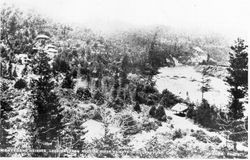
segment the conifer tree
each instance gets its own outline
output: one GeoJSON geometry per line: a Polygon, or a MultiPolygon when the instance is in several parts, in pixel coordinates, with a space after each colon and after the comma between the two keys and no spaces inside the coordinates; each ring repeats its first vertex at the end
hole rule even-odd
{"type": "MultiPolygon", "coordinates": [[[[4,81],[1,83],[0,98],[0,149],[6,149],[9,147],[13,147],[13,143],[14,133],[9,132],[8,129],[12,128],[9,120],[11,116],[10,115],[13,110],[10,103],[11,103],[10,97],[9,94],[9,85],[5,82],[4,81]]],[[[11,156],[10,153],[8,153],[0,152],[0,157],[6,157],[11,156]]]]}
{"type": "Polygon", "coordinates": [[[11,61],[9,61],[8,68],[8,75],[9,77],[7,78],[12,79],[13,78],[12,71],[12,66],[13,68],[11,61]]]}
{"type": "MultiPolygon", "coordinates": [[[[61,145],[63,149],[75,149],[80,151],[80,152],[76,153],[66,153],[66,155],[60,155],[63,156],[67,156],[67,154],[73,155],[77,157],[80,157],[81,155],[81,151],[86,146],[85,141],[84,135],[87,133],[86,129],[82,125],[82,124],[84,121],[81,116],[81,119],[74,109],[69,110],[71,111],[66,111],[68,116],[69,117],[65,116],[63,119],[64,123],[66,123],[66,124],[63,130],[61,141],[61,145]]],[[[86,118],[85,116],[84,118],[86,118]]]]}
{"type": "MultiPolygon", "coordinates": [[[[7,149],[8,147],[12,147],[11,140],[14,137],[8,131],[9,128],[10,130],[10,123],[8,122],[9,116],[9,114],[12,110],[11,106],[8,103],[8,102],[1,98],[3,98],[1,95],[0,108],[0,149],[7,149]]],[[[9,156],[9,153],[1,153],[0,151],[0,157],[4,157],[9,156]]]]}
{"type": "Polygon", "coordinates": [[[74,81],[71,79],[73,79],[71,74],[70,73],[66,73],[66,75],[62,83],[62,88],[66,88],[71,89],[74,87],[74,81]]]}
{"type": "Polygon", "coordinates": [[[17,78],[18,76],[16,70],[16,66],[15,68],[12,75],[13,75],[14,78],[17,78]]]}
{"type": "Polygon", "coordinates": [[[151,67],[155,68],[157,64],[157,61],[155,61],[156,59],[155,51],[157,36],[158,38],[158,32],[156,32],[153,37],[153,39],[150,45],[149,51],[148,54],[148,61],[151,67]]]}
{"type": "Polygon", "coordinates": [[[215,108],[214,110],[214,106],[211,106],[206,99],[203,99],[201,104],[198,107],[196,111],[195,109],[195,114],[194,118],[195,122],[200,124],[206,127],[215,128],[216,126],[216,124],[210,122],[214,122],[217,114],[215,108]]]}
{"type": "Polygon", "coordinates": [[[114,82],[111,95],[114,101],[116,99],[118,92],[119,84],[118,77],[119,79],[118,74],[119,73],[115,73],[114,80],[114,82]]]}
{"type": "Polygon", "coordinates": [[[122,59],[121,64],[120,80],[120,85],[123,89],[124,88],[128,80],[127,81],[128,67],[129,67],[128,64],[129,66],[128,57],[126,54],[122,59]]]}
{"type": "Polygon", "coordinates": [[[0,76],[4,78],[6,78],[8,74],[7,67],[6,62],[5,64],[2,60],[0,66],[1,64],[0,68],[1,66],[0,71],[0,76]]]}
{"type": "Polygon", "coordinates": [[[243,117],[243,109],[244,111],[243,105],[240,99],[245,97],[247,95],[248,87],[248,58],[247,45],[245,45],[245,41],[239,38],[238,38],[234,46],[230,46],[233,51],[233,53],[229,53],[230,55],[230,65],[228,69],[229,75],[230,76],[226,77],[226,81],[230,86],[229,92],[230,92],[232,96],[232,100],[230,105],[229,108],[229,114],[230,118],[234,119],[238,119],[243,117]]]}
{"type": "MultiPolygon", "coordinates": [[[[33,70],[34,74],[39,75],[38,80],[34,79],[32,81],[32,89],[33,87],[32,93],[34,101],[33,102],[35,107],[33,113],[34,118],[33,135],[32,144],[34,149],[55,149],[58,144],[61,129],[63,129],[62,121],[62,109],[59,103],[59,100],[57,96],[53,91],[54,87],[54,83],[51,81],[52,77],[52,72],[51,67],[48,63],[49,59],[44,51],[39,51],[38,53],[39,55],[33,61],[34,67],[33,65],[33,70]]],[[[37,153],[32,156],[53,156],[46,153],[37,153]]]]}
{"type": "Polygon", "coordinates": [[[141,111],[141,110],[140,106],[138,102],[137,101],[134,107],[134,111],[136,111],[138,113],[142,112],[141,111]]]}
{"type": "Polygon", "coordinates": [[[204,98],[204,93],[209,91],[211,89],[210,82],[211,80],[209,78],[209,71],[210,67],[205,67],[204,69],[203,67],[202,74],[202,79],[201,84],[202,84],[201,88],[202,96],[202,102],[204,98]]]}

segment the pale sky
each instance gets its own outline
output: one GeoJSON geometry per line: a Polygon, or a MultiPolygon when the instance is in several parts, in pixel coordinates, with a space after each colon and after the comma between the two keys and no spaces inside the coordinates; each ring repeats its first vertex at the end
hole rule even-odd
{"type": "Polygon", "coordinates": [[[124,27],[124,25],[155,25],[155,24],[172,26],[176,28],[190,29],[194,31],[198,30],[205,31],[213,31],[224,34],[237,35],[245,35],[249,27],[249,0],[0,0],[5,2],[8,4],[15,4],[15,6],[25,9],[32,9],[40,13],[59,21],[71,23],[89,24],[89,25],[101,28],[107,28],[116,25],[116,27],[124,27]]]}

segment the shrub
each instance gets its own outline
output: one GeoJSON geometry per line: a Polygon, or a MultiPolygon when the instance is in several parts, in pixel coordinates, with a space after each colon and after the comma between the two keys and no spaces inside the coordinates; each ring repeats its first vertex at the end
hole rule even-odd
{"type": "Polygon", "coordinates": [[[222,142],[220,138],[216,136],[213,136],[209,138],[210,141],[217,144],[217,145],[222,142]]]}
{"type": "Polygon", "coordinates": [[[133,106],[134,111],[136,111],[138,113],[142,112],[141,111],[141,110],[140,106],[138,102],[137,101],[134,107],[133,106]]]}
{"type": "Polygon", "coordinates": [[[186,158],[190,155],[192,154],[192,153],[187,144],[185,144],[181,146],[178,146],[178,148],[176,152],[178,158],[186,158]]]}
{"type": "Polygon", "coordinates": [[[6,82],[2,82],[0,88],[1,88],[1,92],[3,92],[9,89],[8,83],[6,82]]]}
{"type": "Polygon", "coordinates": [[[158,106],[157,108],[154,106],[152,106],[149,112],[149,115],[156,119],[160,121],[166,121],[167,120],[166,116],[165,111],[162,105],[158,106]]]}
{"type": "Polygon", "coordinates": [[[174,125],[172,124],[169,126],[172,128],[174,128],[174,125]]]}
{"type": "Polygon", "coordinates": [[[160,105],[156,110],[155,114],[155,118],[160,121],[166,121],[166,116],[165,111],[162,105],[160,105]]]}
{"type": "Polygon", "coordinates": [[[59,57],[57,57],[53,63],[53,70],[64,73],[67,73],[70,69],[69,63],[65,60],[59,57]]]}
{"type": "Polygon", "coordinates": [[[72,75],[67,73],[62,83],[62,88],[66,88],[71,89],[74,87],[74,81],[72,79],[72,75]]]}
{"type": "Polygon", "coordinates": [[[80,74],[82,75],[86,75],[90,74],[90,71],[85,67],[81,67],[80,70],[80,74]]]}
{"type": "Polygon", "coordinates": [[[161,95],[161,99],[160,104],[167,108],[173,106],[178,103],[181,103],[182,101],[181,99],[176,96],[171,92],[169,90],[165,89],[165,91],[164,89],[161,95]]]}
{"type": "Polygon", "coordinates": [[[105,100],[105,98],[103,94],[102,94],[100,90],[96,90],[93,95],[93,99],[97,105],[101,105],[104,104],[105,100]]]}
{"type": "Polygon", "coordinates": [[[148,101],[145,99],[147,99],[146,96],[147,96],[144,92],[140,91],[141,92],[137,92],[135,97],[135,101],[138,101],[140,105],[141,104],[147,104],[148,101]]]}
{"type": "Polygon", "coordinates": [[[172,139],[174,140],[178,138],[182,138],[185,134],[184,135],[180,129],[176,130],[175,129],[172,139]]]}
{"type": "Polygon", "coordinates": [[[73,78],[77,78],[77,70],[75,69],[73,69],[72,74],[73,78]]]}
{"type": "Polygon", "coordinates": [[[137,152],[138,156],[137,154],[136,157],[139,156],[139,158],[170,158],[171,156],[171,152],[173,149],[172,145],[173,146],[174,145],[171,141],[163,142],[165,143],[160,143],[157,137],[153,137],[153,138],[149,140],[146,144],[144,148],[140,149],[140,152],[137,152]],[[141,154],[138,154],[139,153],[141,154]]]}
{"type": "Polygon", "coordinates": [[[194,120],[195,122],[200,124],[205,127],[217,129],[215,128],[218,128],[218,125],[216,124],[217,112],[212,105],[211,107],[208,102],[206,101],[208,100],[203,99],[202,104],[196,108],[198,109],[193,113],[195,113],[194,116],[194,120]]]}
{"type": "Polygon", "coordinates": [[[187,112],[186,117],[192,119],[194,119],[195,115],[195,111],[194,106],[189,106],[187,112]]]}
{"type": "Polygon", "coordinates": [[[114,99],[116,100],[110,101],[108,103],[108,107],[112,108],[116,111],[114,112],[120,112],[123,108],[123,101],[119,98],[114,99]]]}
{"type": "Polygon", "coordinates": [[[191,134],[191,136],[195,137],[196,139],[205,143],[207,143],[207,139],[208,137],[205,132],[201,130],[197,130],[197,131],[191,134]]]}
{"type": "Polygon", "coordinates": [[[18,59],[17,63],[18,61],[18,64],[22,65],[22,60],[20,59],[18,59]]]}
{"type": "Polygon", "coordinates": [[[12,75],[13,75],[14,78],[18,77],[16,70],[16,68],[15,68],[12,75]]]}
{"type": "Polygon", "coordinates": [[[128,114],[124,114],[123,116],[122,114],[120,121],[121,119],[120,124],[122,126],[123,134],[126,135],[130,135],[135,134],[139,132],[139,129],[136,122],[132,116],[128,114]]]}
{"type": "Polygon", "coordinates": [[[27,83],[24,79],[20,79],[15,83],[14,88],[18,89],[22,89],[27,87],[27,83]]]}
{"type": "Polygon", "coordinates": [[[244,120],[235,120],[231,122],[232,127],[230,129],[228,128],[231,132],[230,136],[229,134],[229,139],[234,141],[238,141],[243,142],[248,140],[248,136],[247,123],[247,118],[244,120]]]}
{"type": "Polygon", "coordinates": [[[143,91],[146,93],[157,93],[158,92],[156,88],[155,89],[154,84],[145,84],[143,88],[143,91]]]}
{"type": "Polygon", "coordinates": [[[123,148],[127,148],[125,150],[130,153],[132,149],[131,146],[128,145],[129,141],[129,140],[123,137],[123,138],[118,137],[116,134],[110,133],[108,129],[107,130],[107,125],[105,125],[105,132],[104,137],[103,137],[100,139],[95,139],[90,145],[89,143],[88,149],[92,150],[97,150],[106,151],[104,152],[96,152],[90,153],[90,157],[105,158],[121,158],[126,155],[126,154],[119,152],[116,151],[120,151],[125,149],[123,148]],[[112,152],[109,152],[110,151],[112,152]]]}
{"type": "Polygon", "coordinates": [[[154,85],[146,84],[138,84],[136,90],[135,97],[135,101],[139,102],[139,104],[154,105],[158,103],[160,95],[158,91],[152,86],[154,85]]]}
{"type": "Polygon", "coordinates": [[[148,117],[147,119],[144,119],[142,125],[142,130],[144,130],[148,132],[148,131],[155,130],[159,127],[158,126],[154,121],[149,121],[148,117]]]}
{"type": "Polygon", "coordinates": [[[84,100],[89,100],[91,98],[91,94],[89,90],[90,89],[80,87],[80,88],[77,89],[76,93],[78,98],[84,100]]]}
{"type": "Polygon", "coordinates": [[[102,117],[99,109],[95,109],[97,110],[94,110],[92,115],[91,118],[91,119],[99,121],[102,121],[103,118],[102,117]]]}
{"type": "Polygon", "coordinates": [[[148,93],[147,99],[145,104],[148,105],[153,105],[157,104],[157,103],[159,99],[158,96],[159,98],[159,94],[157,93],[150,93],[149,95],[148,93]]]}
{"type": "Polygon", "coordinates": [[[149,111],[149,115],[153,117],[155,117],[156,107],[154,106],[152,106],[149,111]]]}
{"type": "Polygon", "coordinates": [[[124,103],[128,104],[132,104],[131,93],[130,89],[128,88],[124,90],[124,97],[125,95],[124,103]]]}
{"type": "Polygon", "coordinates": [[[167,121],[168,120],[172,120],[173,118],[170,116],[166,116],[167,121]]]}

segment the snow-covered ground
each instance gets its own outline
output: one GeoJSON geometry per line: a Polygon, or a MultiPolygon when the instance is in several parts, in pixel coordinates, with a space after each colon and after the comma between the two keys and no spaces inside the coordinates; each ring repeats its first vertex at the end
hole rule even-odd
{"type": "MultiPolygon", "coordinates": [[[[184,99],[188,96],[191,102],[197,103],[201,103],[202,94],[200,90],[201,86],[201,82],[202,77],[201,73],[197,72],[194,67],[190,66],[179,66],[175,67],[165,67],[160,69],[159,71],[160,73],[154,77],[154,80],[156,80],[156,85],[157,89],[161,92],[165,89],[167,89],[176,95],[184,99]]],[[[207,99],[210,104],[222,108],[226,107],[226,105],[228,105],[230,95],[228,91],[228,86],[223,80],[216,77],[210,77],[211,82],[210,83],[210,87],[211,85],[212,89],[204,94],[204,98],[207,99]]]]}
{"type": "MultiPolygon", "coordinates": [[[[182,132],[188,134],[182,138],[175,140],[179,143],[184,143],[187,141],[193,142],[197,143],[200,148],[202,148],[211,145],[215,145],[211,142],[207,143],[203,143],[196,140],[195,139],[195,138],[189,135],[192,133],[191,130],[196,131],[203,131],[207,136],[211,137],[215,136],[219,138],[222,142],[217,146],[218,148],[222,147],[226,145],[226,143],[230,143],[226,139],[221,133],[217,132],[213,132],[209,131],[205,128],[203,128],[197,124],[196,124],[190,119],[184,117],[180,117],[174,114],[174,112],[170,110],[165,109],[166,115],[172,117],[170,123],[162,122],[162,126],[160,126],[156,131],[152,130],[148,132],[144,131],[133,136],[131,143],[130,143],[136,150],[145,147],[146,143],[150,141],[153,137],[157,137],[162,140],[159,142],[163,142],[172,139],[171,134],[176,130],[180,129],[182,132]],[[169,127],[173,125],[173,128],[169,127]]],[[[237,149],[241,151],[248,151],[247,147],[242,145],[242,143],[238,142],[237,143],[237,149]]]]}
{"type": "MultiPolygon", "coordinates": [[[[85,131],[87,131],[87,132],[84,136],[85,140],[90,143],[94,140],[97,139],[102,139],[100,138],[104,137],[105,133],[105,128],[103,123],[101,122],[100,122],[93,120],[89,120],[82,124],[82,126],[85,127],[85,131]]],[[[121,129],[113,126],[108,126],[109,132],[112,133],[118,133],[120,130],[121,129]]]]}

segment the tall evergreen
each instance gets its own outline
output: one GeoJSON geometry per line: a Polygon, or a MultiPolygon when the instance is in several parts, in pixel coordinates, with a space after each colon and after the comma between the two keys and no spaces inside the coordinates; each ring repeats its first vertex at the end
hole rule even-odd
{"type": "Polygon", "coordinates": [[[150,46],[148,54],[148,61],[151,67],[155,68],[157,64],[156,54],[155,50],[157,37],[158,36],[158,32],[156,32],[153,37],[153,39],[151,43],[150,42],[150,46]]]}
{"type": "MultiPolygon", "coordinates": [[[[34,79],[32,81],[32,86],[33,90],[32,91],[34,107],[33,115],[34,117],[33,135],[32,144],[34,149],[55,149],[59,143],[60,132],[63,128],[62,121],[62,109],[59,103],[59,100],[57,96],[53,91],[54,87],[54,83],[52,81],[52,72],[51,67],[48,63],[49,59],[45,52],[41,51],[37,53],[37,57],[33,61],[33,73],[39,76],[38,80],[34,79]]],[[[53,156],[46,153],[40,153],[39,154],[35,154],[32,156],[53,156]]]]}
{"type": "Polygon", "coordinates": [[[127,99],[126,98],[126,92],[125,94],[126,89],[125,88],[128,83],[127,74],[128,76],[128,66],[129,68],[128,64],[129,65],[128,57],[126,54],[121,60],[121,64],[119,68],[120,69],[119,76],[119,87],[118,96],[123,100],[127,99]]]}
{"type": "Polygon", "coordinates": [[[239,100],[247,95],[248,85],[248,56],[247,47],[248,47],[242,39],[238,38],[234,46],[231,46],[233,53],[229,53],[230,55],[230,61],[229,59],[230,65],[228,69],[227,69],[229,73],[229,77],[226,77],[226,81],[230,86],[229,92],[230,92],[232,96],[232,100],[230,105],[229,108],[229,116],[233,119],[238,119],[243,117],[243,112],[244,108],[243,107],[243,103],[239,100]]]}
{"type": "Polygon", "coordinates": [[[66,73],[65,77],[62,83],[62,88],[66,88],[71,89],[74,87],[74,80],[73,82],[72,74],[68,73],[66,73]]]}
{"type": "Polygon", "coordinates": [[[15,68],[12,75],[13,75],[14,78],[17,78],[18,77],[16,69],[16,66],[15,68]]]}
{"type": "Polygon", "coordinates": [[[129,71],[128,68],[129,70],[129,60],[127,55],[126,55],[122,58],[121,62],[120,73],[120,85],[122,88],[126,85],[128,80],[127,79],[127,75],[129,71]]]}
{"type": "Polygon", "coordinates": [[[119,79],[117,71],[114,76],[114,83],[112,88],[111,95],[112,99],[115,100],[117,96],[119,87],[119,81],[118,77],[119,79]]]}
{"type": "MultiPolygon", "coordinates": [[[[9,147],[12,147],[11,140],[14,137],[8,131],[9,128],[10,130],[10,123],[8,122],[9,116],[9,114],[12,110],[11,106],[9,104],[6,100],[2,99],[3,98],[1,95],[0,108],[0,149],[5,149],[9,147]]],[[[1,153],[0,151],[0,157],[4,157],[9,156],[9,153],[1,153]]]]}
{"type": "Polygon", "coordinates": [[[201,98],[202,102],[204,98],[204,93],[209,91],[210,90],[211,90],[210,82],[211,80],[209,78],[209,71],[210,67],[204,67],[202,71],[202,79],[201,83],[202,85],[200,89],[202,93],[202,100],[201,98]]]}
{"type": "Polygon", "coordinates": [[[9,77],[7,78],[12,79],[13,79],[13,77],[12,68],[13,68],[11,60],[10,59],[8,66],[8,73],[9,77]]]}
{"type": "MultiPolygon", "coordinates": [[[[11,125],[9,121],[11,112],[13,111],[13,109],[10,104],[11,102],[10,98],[9,97],[9,87],[7,83],[3,81],[1,84],[0,88],[0,149],[5,149],[9,147],[13,147],[13,144],[12,144],[14,136],[13,133],[11,133],[7,130],[11,128],[11,125]]],[[[1,153],[0,151],[0,157],[6,157],[10,156],[10,153],[1,153]]]]}

